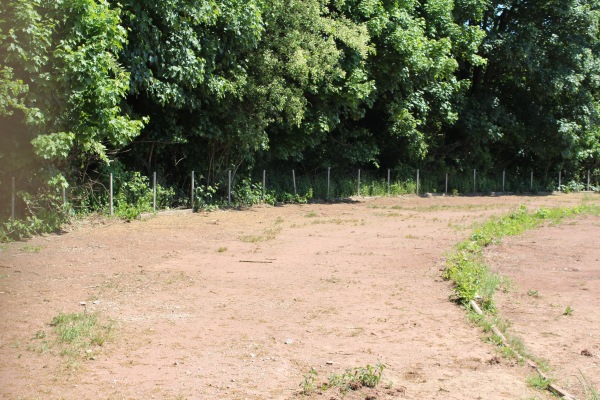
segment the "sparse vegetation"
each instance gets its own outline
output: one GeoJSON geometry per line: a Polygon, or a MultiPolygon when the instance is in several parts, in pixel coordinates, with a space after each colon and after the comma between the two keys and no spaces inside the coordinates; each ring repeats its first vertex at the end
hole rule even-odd
{"type": "Polygon", "coordinates": [[[302,390],[302,394],[307,395],[311,394],[316,388],[315,382],[318,375],[317,371],[313,368],[311,367],[310,371],[308,372],[304,375],[304,379],[300,386],[302,390]]]}
{"type": "Polygon", "coordinates": [[[552,382],[552,380],[548,379],[543,376],[539,374],[537,374],[530,376],[527,380],[527,382],[530,386],[539,390],[547,390],[549,386],[552,382]]]}
{"type": "Polygon", "coordinates": [[[98,314],[85,312],[81,313],[60,313],[52,319],[50,323],[51,331],[42,330],[38,330],[33,337],[34,342],[29,349],[43,353],[50,351],[56,354],[67,358],[67,364],[72,368],[76,368],[81,359],[95,359],[96,349],[102,346],[113,337],[115,327],[113,321],[101,321],[98,314]]]}
{"type": "Polygon", "coordinates": [[[600,400],[600,395],[598,390],[589,380],[583,373],[580,369],[579,373],[582,375],[577,377],[585,397],[584,400],[600,400]]]}
{"type": "Polygon", "coordinates": [[[333,388],[337,388],[344,394],[351,390],[358,390],[363,387],[374,388],[381,382],[383,372],[386,366],[380,362],[373,366],[368,364],[364,367],[359,367],[351,369],[347,369],[342,373],[337,373],[331,374],[327,382],[317,386],[315,382],[318,376],[317,372],[313,367],[309,372],[304,375],[304,379],[299,386],[302,388],[302,394],[307,395],[318,389],[325,391],[333,388]]]}
{"type": "MultiPolygon", "coordinates": [[[[467,306],[472,299],[479,303],[485,315],[480,315],[470,312],[470,319],[482,327],[487,332],[492,331],[492,326],[496,326],[508,339],[509,343],[505,343],[496,333],[490,332],[489,341],[501,347],[505,356],[534,359],[526,350],[521,341],[516,338],[506,334],[507,323],[500,319],[494,318],[496,312],[493,296],[498,287],[506,287],[506,282],[497,274],[489,270],[483,259],[483,250],[491,244],[497,243],[505,236],[517,235],[539,226],[545,222],[556,224],[565,218],[580,214],[600,215],[600,205],[585,204],[571,208],[539,209],[534,212],[528,211],[526,207],[522,205],[508,216],[492,218],[487,222],[476,227],[470,237],[456,246],[456,250],[447,258],[447,267],[444,273],[444,277],[453,281],[455,285],[454,299],[467,306]],[[494,319],[488,321],[490,314],[494,319]]],[[[527,379],[530,385],[539,389],[546,389],[551,382],[542,376],[538,375],[527,379]]],[[[562,315],[572,315],[573,309],[568,305],[562,315]]],[[[529,290],[527,294],[531,297],[538,297],[539,293],[534,290],[529,290]]]]}

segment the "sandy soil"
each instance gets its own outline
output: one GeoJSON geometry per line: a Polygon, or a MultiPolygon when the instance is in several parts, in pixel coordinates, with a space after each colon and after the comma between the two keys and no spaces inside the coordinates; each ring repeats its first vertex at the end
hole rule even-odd
{"type": "Polygon", "coordinates": [[[586,399],[582,383],[585,379],[600,389],[600,284],[600,217],[580,217],[555,226],[548,226],[538,230],[528,232],[523,236],[506,239],[503,243],[488,250],[487,255],[488,264],[496,271],[513,279],[512,290],[506,293],[498,293],[498,305],[502,315],[513,324],[511,331],[520,337],[530,352],[548,363],[553,369],[549,375],[557,379],[557,384],[580,398],[586,399]]]}
{"type": "MultiPolygon", "coordinates": [[[[346,399],[545,399],[551,396],[528,387],[526,379],[532,371],[498,355],[498,349],[482,341],[482,331],[468,323],[463,309],[449,301],[451,286],[441,278],[445,252],[470,233],[472,224],[526,203],[529,207],[580,205],[583,195],[558,195],[534,197],[458,197],[354,199],[345,203],[254,207],[248,210],[165,214],[129,223],[101,219],[79,222],[64,233],[1,246],[0,258],[0,398],[17,399],[303,399],[300,388],[304,375],[313,367],[318,374],[316,383],[326,382],[330,374],[381,362],[386,366],[380,386],[346,393],[346,399]],[[111,339],[77,359],[60,355],[60,348],[52,343],[51,320],[60,313],[80,313],[84,310],[115,326],[111,339]]],[[[574,388],[572,376],[579,368],[597,383],[599,346],[597,328],[599,320],[599,219],[581,218],[573,225],[566,224],[533,232],[492,249],[489,258],[516,281],[513,297],[501,300],[502,308],[532,351],[549,359],[558,376],[574,388]],[[568,304],[575,310],[568,316],[561,315],[568,304]],[[546,273],[528,273],[542,265],[546,273]],[[528,290],[537,290],[540,297],[527,296],[528,290]],[[580,355],[586,349],[592,356],[580,355]]],[[[315,391],[307,398],[340,399],[345,394],[332,388],[323,392],[315,391]]]]}

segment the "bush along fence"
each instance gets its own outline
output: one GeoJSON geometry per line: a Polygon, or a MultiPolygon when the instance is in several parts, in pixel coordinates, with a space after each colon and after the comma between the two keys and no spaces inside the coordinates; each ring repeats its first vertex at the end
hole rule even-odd
{"type": "MultiPolygon", "coordinates": [[[[599,191],[600,171],[587,171],[583,176],[567,175],[561,170],[554,178],[545,179],[537,178],[532,170],[527,174],[519,173],[478,174],[477,170],[459,173],[431,173],[417,169],[412,172],[389,170],[384,174],[380,171],[359,170],[341,172],[328,168],[308,174],[299,174],[294,170],[284,173],[280,171],[270,173],[266,169],[257,174],[239,178],[230,170],[216,183],[209,185],[192,171],[185,189],[168,188],[159,184],[156,171],[149,178],[137,172],[122,174],[108,173],[108,182],[100,180],[93,187],[68,189],[63,185],[54,198],[54,204],[61,204],[64,212],[78,213],[95,211],[128,219],[136,218],[140,213],[172,208],[213,209],[220,207],[241,207],[261,203],[304,203],[313,199],[332,200],[357,196],[384,196],[432,193],[451,195],[465,194],[519,193],[599,191]]],[[[17,212],[18,196],[23,203],[23,194],[19,192],[18,182],[12,176],[10,190],[10,220],[15,221],[22,212],[17,212]]]]}

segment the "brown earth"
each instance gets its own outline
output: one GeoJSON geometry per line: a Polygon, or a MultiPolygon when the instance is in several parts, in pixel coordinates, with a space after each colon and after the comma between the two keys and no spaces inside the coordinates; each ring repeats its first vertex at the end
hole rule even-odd
{"type": "Polygon", "coordinates": [[[583,216],[568,222],[528,232],[521,236],[505,239],[501,245],[492,247],[486,254],[487,263],[496,271],[513,279],[512,291],[497,294],[497,302],[502,315],[513,324],[511,331],[518,336],[532,353],[546,362],[553,368],[549,375],[557,379],[557,384],[582,400],[586,398],[582,383],[585,379],[600,391],[600,217],[583,216]]]}
{"type": "MultiPolygon", "coordinates": [[[[220,211],[209,213],[168,213],[129,223],[104,219],[92,219],[74,224],[65,234],[44,236],[2,246],[0,254],[0,397],[10,399],[303,399],[300,386],[311,367],[318,373],[315,384],[325,383],[331,374],[380,362],[386,365],[379,387],[347,392],[344,398],[471,399],[547,399],[549,394],[530,388],[526,382],[531,370],[499,355],[498,349],[482,340],[482,330],[469,324],[464,311],[449,300],[452,286],[441,278],[445,253],[469,234],[473,223],[526,204],[529,208],[579,205],[585,195],[543,196],[358,198],[344,203],[253,207],[243,211],[220,211]],[[80,358],[61,355],[49,322],[60,313],[83,313],[96,313],[101,323],[113,322],[115,334],[101,346],[94,346],[80,358]]],[[[599,352],[598,257],[599,219],[584,216],[575,222],[528,233],[489,250],[489,259],[504,273],[514,277],[516,292],[500,300],[501,307],[532,352],[547,358],[561,381],[576,390],[577,382],[572,379],[578,368],[597,385],[599,352]],[[571,315],[561,315],[568,304],[573,308],[571,315]],[[538,297],[527,296],[529,290],[538,290],[538,297]],[[592,356],[580,355],[586,349],[592,356]]],[[[308,398],[339,399],[345,395],[337,389],[313,392],[308,398]]]]}

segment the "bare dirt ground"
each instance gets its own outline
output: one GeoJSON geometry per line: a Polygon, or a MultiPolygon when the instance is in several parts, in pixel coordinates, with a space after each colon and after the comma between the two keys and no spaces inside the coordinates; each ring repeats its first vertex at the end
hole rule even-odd
{"type": "MultiPolygon", "coordinates": [[[[580,205],[584,195],[459,197],[355,199],[344,203],[253,207],[247,210],[161,215],[130,223],[101,219],[79,222],[62,235],[51,235],[2,246],[0,254],[0,398],[13,399],[302,399],[299,386],[312,366],[318,374],[316,383],[326,382],[330,374],[384,362],[383,382],[376,388],[345,393],[346,399],[545,399],[551,397],[526,385],[530,370],[498,355],[498,349],[482,341],[482,331],[468,323],[464,311],[449,300],[452,286],[441,278],[445,252],[470,233],[472,224],[526,203],[529,208],[580,205]],[[52,319],[60,313],[80,313],[84,310],[114,324],[113,338],[76,360],[62,355],[52,343],[52,319]]],[[[526,234],[490,250],[489,257],[502,272],[515,277],[516,292],[500,304],[533,352],[548,358],[558,375],[568,383],[578,367],[598,384],[599,336],[599,220],[592,217],[526,234]],[[569,316],[560,315],[568,304],[574,310],[569,316]],[[538,297],[527,296],[528,290],[538,290],[538,297]],[[548,273],[528,273],[543,267],[548,273]],[[586,349],[592,356],[580,355],[586,349]]],[[[332,388],[323,392],[315,391],[307,398],[340,399],[345,395],[332,388]]]]}
{"type": "Polygon", "coordinates": [[[487,257],[488,264],[496,271],[513,279],[513,290],[496,295],[501,315],[513,323],[512,331],[518,335],[532,353],[548,362],[553,369],[549,375],[554,376],[561,387],[580,398],[586,398],[581,384],[584,378],[600,389],[600,217],[580,217],[557,226],[548,226],[538,230],[528,232],[522,236],[506,239],[503,243],[488,250],[487,257]]]}

